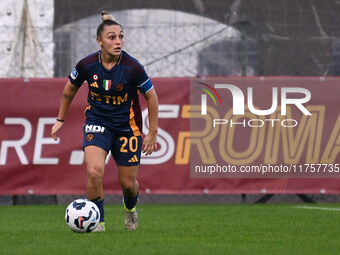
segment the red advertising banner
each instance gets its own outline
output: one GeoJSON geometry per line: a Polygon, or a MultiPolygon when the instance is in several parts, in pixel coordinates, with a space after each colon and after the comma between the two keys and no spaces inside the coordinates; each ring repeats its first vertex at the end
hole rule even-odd
{"type": "MultiPolygon", "coordinates": [[[[87,105],[87,86],[85,85],[80,89],[73,102],[62,130],[58,134],[59,138],[56,143],[50,136],[50,129],[55,121],[63,88],[67,79],[0,79],[2,89],[0,104],[0,195],[33,194],[84,194],[86,173],[82,149],[82,129],[85,118],[83,113],[87,105]]],[[[159,150],[148,157],[142,157],[138,178],[141,193],[160,194],[207,194],[274,193],[340,193],[339,179],[334,177],[330,178],[250,178],[191,178],[190,173],[190,127],[190,96],[190,78],[156,78],[152,80],[159,97],[159,129],[158,136],[159,150]]],[[[229,78],[230,83],[239,86],[254,87],[254,103],[257,103],[258,94],[272,96],[272,87],[290,86],[310,88],[311,93],[310,110],[318,116],[316,125],[303,124],[302,117],[298,117],[300,128],[298,133],[287,134],[289,140],[279,139],[270,145],[267,137],[284,136],[281,134],[269,134],[265,132],[255,148],[261,150],[252,156],[254,160],[246,164],[260,164],[272,160],[286,164],[291,160],[295,166],[314,163],[335,164],[339,163],[340,141],[340,121],[337,98],[340,91],[339,78],[297,78],[293,77],[265,78],[266,82],[261,77],[243,78],[229,78]],[[288,141],[290,145],[286,147],[281,144],[288,141]],[[260,92],[256,91],[258,86],[262,86],[260,92]]],[[[105,193],[120,194],[121,190],[117,180],[117,171],[113,159],[108,155],[104,183],[105,193]]],[[[249,149],[249,134],[233,140],[235,152],[249,149]]],[[[140,98],[143,111],[144,128],[143,132],[147,133],[147,115],[144,99],[140,98]]],[[[259,124],[251,121],[252,126],[259,124]]]]}

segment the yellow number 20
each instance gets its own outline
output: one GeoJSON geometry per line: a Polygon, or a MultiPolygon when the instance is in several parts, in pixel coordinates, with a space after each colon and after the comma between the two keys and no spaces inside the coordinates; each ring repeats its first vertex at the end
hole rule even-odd
{"type": "Polygon", "coordinates": [[[138,141],[137,137],[133,136],[132,137],[131,136],[129,140],[127,137],[122,137],[121,136],[120,141],[123,141],[123,143],[120,149],[120,152],[126,153],[129,151],[126,148],[128,142],[129,144],[129,148],[131,152],[136,152],[138,148],[138,141]]]}

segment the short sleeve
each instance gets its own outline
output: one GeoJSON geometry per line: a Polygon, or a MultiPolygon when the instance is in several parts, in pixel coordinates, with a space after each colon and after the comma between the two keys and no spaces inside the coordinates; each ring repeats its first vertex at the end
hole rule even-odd
{"type": "Polygon", "coordinates": [[[86,78],[85,79],[84,71],[81,64],[80,65],[80,61],[72,71],[68,77],[71,83],[79,87],[83,84],[86,78]]]}
{"type": "Polygon", "coordinates": [[[150,79],[146,73],[145,70],[143,66],[140,66],[140,68],[137,73],[136,75],[136,79],[135,80],[137,85],[137,89],[141,92],[139,93],[145,94],[153,88],[153,85],[150,79]]]}

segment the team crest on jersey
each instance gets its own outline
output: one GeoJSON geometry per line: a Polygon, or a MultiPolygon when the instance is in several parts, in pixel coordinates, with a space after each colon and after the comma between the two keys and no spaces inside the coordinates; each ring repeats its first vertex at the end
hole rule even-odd
{"type": "Polygon", "coordinates": [[[93,134],[89,134],[86,136],[86,140],[89,141],[93,140],[94,136],[93,134]]]}
{"type": "Polygon", "coordinates": [[[93,80],[97,81],[98,79],[98,75],[94,74],[93,76],[93,80]]]}
{"type": "Polygon", "coordinates": [[[105,90],[110,90],[111,86],[111,80],[103,80],[103,86],[105,90]]]}
{"type": "Polygon", "coordinates": [[[122,83],[116,85],[116,89],[119,93],[120,92],[123,90],[124,86],[124,84],[120,84],[122,83]]]}

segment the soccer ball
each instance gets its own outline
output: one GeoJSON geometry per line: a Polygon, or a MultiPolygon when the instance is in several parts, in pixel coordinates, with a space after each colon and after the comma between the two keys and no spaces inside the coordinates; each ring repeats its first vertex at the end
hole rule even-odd
{"type": "Polygon", "coordinates": [[[65,212],[65,219],[66,223],[70,229],[76,232],[91,232],[98,226],[100,217],[100,213],[98,208],[95,203],[87,199],[77,199],[69,204],[65,212]]]}

